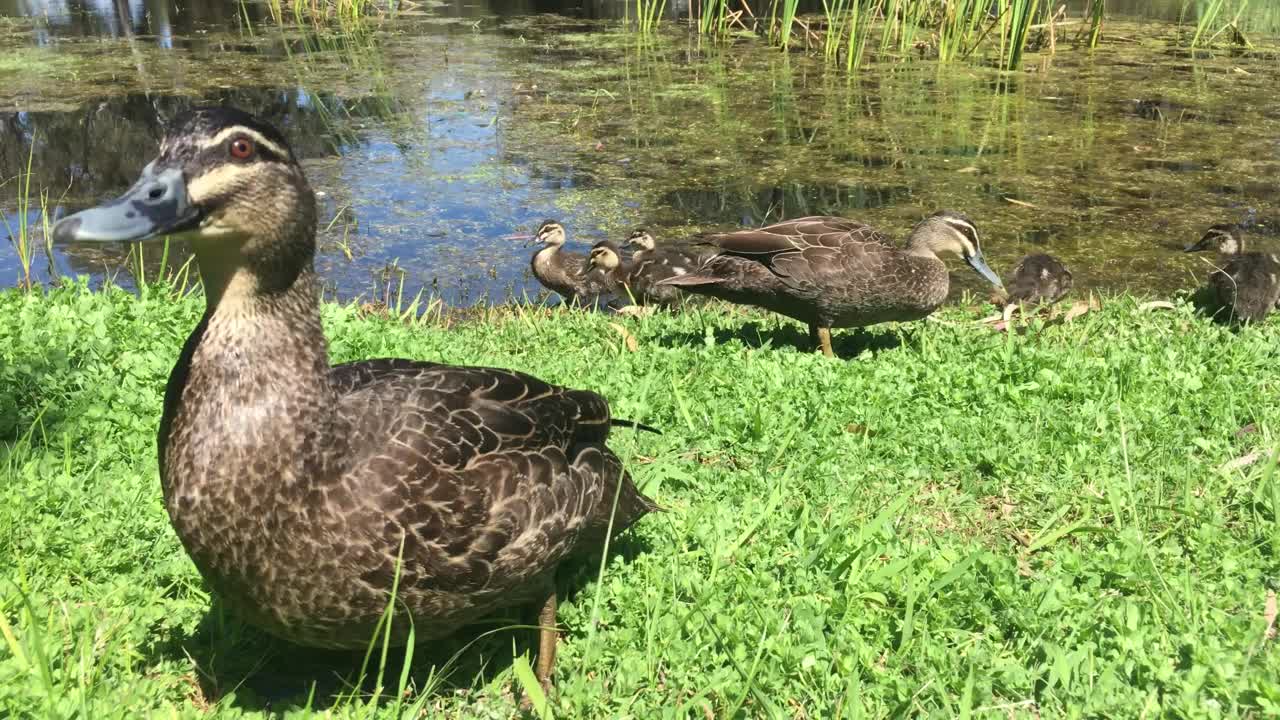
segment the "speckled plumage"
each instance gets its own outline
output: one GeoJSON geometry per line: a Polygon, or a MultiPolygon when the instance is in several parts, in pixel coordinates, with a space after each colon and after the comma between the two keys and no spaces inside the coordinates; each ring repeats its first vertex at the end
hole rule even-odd
{"type": "Polygon", "coordinates": [[[809,324],[813,328],[854,327],[889,321],[904,321],[922,318],[934,311],[946,298],[950,284],[947,269],[936,253],[956,249],[952,244],[969,243],[974,254],[978,253],[976,231],[969,220],[959,213],[940,211],[922,221],[915,227],[905,249],[894,248],[885,235],[865,224],[838,217],[806,217],[751,230],[703,235],[703,239],[719,249],[693,274],[665,281],[688,290],[738,303],[758,306],[809,324]],[[961,238],[952,237],[951,233],[972,233],[961,238]]]}
{"type": "Polygon", "coordinates": [[[1025,257],[1015,266],[1010,276],[1007,301],[1013,303],[1037,303],[1052,304],[1062,298],[1073,286],[1073,276],[1059,260],[1048,254],[1033,254],[1025,257]]]}
{"type": "Polygon", "coordinates": [[[617,495],[613,530],[619,533],[655,506],[635,488],[606,441],[612,422],[607,401],[593,392],[559,387],[515,371],[397,359],[376,359],[330,367],[318,304],[318,282],[313,268],[315,217],[314,194],[279,133],[237,110],[203,109],[176,121],[162,146],[157,165],[181,167],[203,216],[193,241],[208,296],[208,310],[183,347],[166,389],[158,442],[164,500],[177,535],[213,591],[239,616],[278,636],[306,646],[359,649],[368,645],[401,566],[392,643],[405,643],[411,615],[418,641],[445,634],[497,609],[547,598],[557,566],[571,555],[600,551],[617,495]],[[234,162],[208,140],[229,128],[251,128],[287,150],[284,158],[234,162]]]}
{"type": "Polygon", "coordinates": [[[1213,225],[1200,240],[1185,249],[1188,253],[1215,249],[1219,254],[1217,266],[1209,275],[1208,284],[1222,313],[1232,320],[1238,321],[1259,322],[1280,305],[1280,256],[1274,253],[1246,252],[1243,226],[1232,224],[1213,225]]]}

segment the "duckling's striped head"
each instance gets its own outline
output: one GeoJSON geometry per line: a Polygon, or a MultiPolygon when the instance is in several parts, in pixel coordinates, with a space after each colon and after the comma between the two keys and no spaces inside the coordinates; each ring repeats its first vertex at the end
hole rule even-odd
{"type": "Polygon", "coordinates": [[[277,129],[242,111],[229,107],[195,108],[173,119],[161,143],[159,155],[144,168],[140,180],[120,198],[61,220],[53,231],[57,241],[130,241],[170,235],[193,239],[198,252],[229,246],[250,257],[262,254],[277,256],[284,248],[310,256],[314,251],[315,197],[286,140],[277,129]]]}
{"type": "Polygon", "coordinates": [[[554,220],[546,220],[540,226],[535,234],[535,240],[546,245],[562,246],[566,241],[566,234],[564,229],[560,223],[554,220]]]}
{"type": "Polygon", "coordinates": [[[933,255],[944,254],[953,254],[961,257],[980,275],[998,288],[1004,285],[986,263],[981,250],[978,232],[973,222],[962,213],[951,210],[940,210],[920,221],[913,230],[908,242],[909,248],[924,250],[933,255]]]}
{"type": "Polygon", "coordinates": [[[620,255],[618,246],[611,241],[605,240],[596,243],[591,249],[588,261],[590,267],[602,269],[606,271],[610,271],[618,267],[620,263],[620,255]]]}
{"type": "Polygon", "coordinates": [[[633,246],[642,251],[651,251],[655,249],[656,245],[654,238],[646,229],[640,228],[631,232],[625,244],[628,246],[633,246]]]}
{"type": "Polygon", "coordinates": [[[1183,252],[1197,252],[1211,250],[1215,250],[1223,255],[1234,255],[1244,252],[1244,235],[1243,228],[1236,224],[1218,224],[1210,227],[1200,240],[1186,247],[1183,252]]]}

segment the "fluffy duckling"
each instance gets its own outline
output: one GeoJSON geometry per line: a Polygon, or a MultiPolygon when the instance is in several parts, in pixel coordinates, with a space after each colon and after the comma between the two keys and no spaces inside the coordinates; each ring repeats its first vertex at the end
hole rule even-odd
{"type": "Polygon", "coordinates": [[[639,306],[658,305],[669,306],[679,303],[681,294],[678,288],[667,285],[658,285],[648,271],[652,267],[663,267],[651,259],[647,262],[627,261],[622,258],[619,246],[610,240],[597,242],[592,248],[588,260],[588,268],[603,273],[609,285],[610,292],[622,298],[629,298],[639,306]]]}
{"type": "Polygon", "coordinates": [[[563,225],[554,220],[547,220],[542,223],[532,238],[544,246],[531,257],[531,271],[542,285],[560,295],[566,303],[587,306],[597,305],[608,292],[609,285],[602,272],[587,272],[587,258],[580,254],[562,250],[567,238],[563,225]]]}
{"type": "Polygon", "coordinates": [[[1245,252],[1244,228],[1238,224],[1220,224],[1212,226],[1199,241],[1186,247],[1185,252],[1217,251],[1219,255],[1218,266],[1208,277],[1208,285],[1220,310],[1227,310],[1231,319],[1243,322],[1259,322],[1280,304],[1280,257],[1273,253],[1245,252]]]}

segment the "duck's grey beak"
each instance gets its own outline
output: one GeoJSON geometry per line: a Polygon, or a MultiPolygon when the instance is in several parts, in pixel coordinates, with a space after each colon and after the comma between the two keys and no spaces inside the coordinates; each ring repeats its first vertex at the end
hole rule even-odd
{"type": "Polygon", "coordinates": [[[1209,247],[1210,234],[1207,234],[1197,242],[1185,245],[1183,252],[1186,253],[1197,252],[1205,250],[1209,247]]]}
{"type": "Polygon", "coordinates": [[[980,251],[977,251],[973,254],[965,257],[966,262],[981,276],[998,288],[1004,288],[1003,283],[987,264],[980,251]]]}
{"type": "Polygon", "coordinates": [[[181,170],[176,168],[157,170],[154,161],[144,168],[141,178],[124,195],[107,203],[78,212],[59,221],[52,230],[54,243],[136,241],[179,232],[193,227],[201,221],[201,212],[191,204],[181,170]]]}

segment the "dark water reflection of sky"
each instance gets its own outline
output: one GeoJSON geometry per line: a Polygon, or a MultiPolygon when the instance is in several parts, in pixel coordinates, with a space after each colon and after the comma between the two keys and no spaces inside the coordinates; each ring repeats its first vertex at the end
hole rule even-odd
{"type": "MultiPolygon", "coordinates": [[[[948,68],[894,57],[874,62],[853,78],[801,52],[788,56],[746,40],[722,48],[700,43],[671,24],[651,48],[616,30],[626,3],[457,2],[433,4],[355,33],[277,26],[262,3],[143,0],[0,0],[0,182],[0,209],[11,229],[17,225],[19,176],[31,160],[33,208],[46,188],[52,205],[70,210],[124,189],[152,153],[164,120],[193,102],[231,102],[263,116],[287,132],[322,198],[321,269],[341,296],[381,294],[389,287],[438,294],[451,304],[538,292],[526,271],[529,251],[499,238],[549,216],[564,220],[579,251],[593,238],[620,235],[642,223],[669,237],[707,226],[726,226],[819,212],[862,217],[901,237],[919,215],[945,204],[976,218],[998,271],[1027,252],[1049,250],[1069,261],[1081,286],[1162,290],[1185,285],[1202,268],[1173,250],[1202,227],[1258,209],[1265,243],[1279,213],[1280,105],[1273,98],[1280,63],[1264,41],[1256,52],[1221,51],[1192,55],[1176,47],[1174,26],[1125,24],[1127,14],[1171,20],[1193,16],[1200,5],[1173,1],[1111,0],[1107,43],[1093,56],[1066,46],[1051,58],[1032,55],[1024,72],[1006,76],[980,63],[948,68]]],[[[107,247],[36,253],[34,275],[118,273],[126,248],[107,247]]],[[[22,272],[14,247],[0,244],[0,284],[13,284],[22,272]]],[[[684,16],[688,6],[668,3],[670,14],[684,16]]],[[[979,286],[958,271],[962,287],[979,286]]]]}

